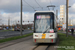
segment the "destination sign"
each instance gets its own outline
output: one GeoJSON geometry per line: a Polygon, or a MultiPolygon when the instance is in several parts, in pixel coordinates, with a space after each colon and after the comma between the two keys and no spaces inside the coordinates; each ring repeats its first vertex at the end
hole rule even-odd
{"type": "Polygon", "coordinates": [[[48,15],[40,15],[36,17],[38,18],[36,19],[41,19],[50,18],[50,16],[48,15]]]}

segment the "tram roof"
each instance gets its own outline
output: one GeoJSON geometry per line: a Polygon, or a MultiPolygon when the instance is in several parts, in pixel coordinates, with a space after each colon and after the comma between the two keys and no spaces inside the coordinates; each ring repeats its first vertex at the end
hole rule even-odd
{"type": "Polygon", "coordinates": [[[53,12],[54,14],[54,11],[35,11],[38,12],[53,12]]]}

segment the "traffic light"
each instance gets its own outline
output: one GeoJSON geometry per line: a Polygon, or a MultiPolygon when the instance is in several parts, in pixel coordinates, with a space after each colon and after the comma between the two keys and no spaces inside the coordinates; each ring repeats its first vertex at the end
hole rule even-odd
{"type": "Polygon", "coordinates": [[[19,21],[18,20],[18,22],[19,22],[19,21]]]}
{"type": "Polygon", "coordinates": [[[33,22],[34,22],[34,21],[33,20],[33,22]]]}
{"type": "Polygon", "coordinates": [[[28,22],[29,22],[29,21],[28,20],[28,22]]]}
{"type": "Polygon", "coordinates": [[[24,21],[23,20],[23,22],[24,22],[24,21]]]}

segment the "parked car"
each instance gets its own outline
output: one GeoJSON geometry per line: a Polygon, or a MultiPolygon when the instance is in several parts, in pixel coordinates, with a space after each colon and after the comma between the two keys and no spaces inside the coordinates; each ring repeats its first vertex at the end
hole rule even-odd
{"type": "Polygon", "coordinates": [[[13,30],[13,28],[10,28],[10,30],[13,30]]]}
{"type": "Polygon", "coordinates": [[[0,30],[3,30],[2,26],[1,28],[0,26],[0,30]]]}
{"type": "MultiPolygon", "coordinates": [[[[14,31],[20,31],[20,28],[15,28],[14,31]]],[[[23,31],[24,31],[23,27],[22,30],[23,31]]]]}
{"type": "Polygon", "coordinates": [[[3,28],[3,30],[6,30],[6,28],[3,28]]]}

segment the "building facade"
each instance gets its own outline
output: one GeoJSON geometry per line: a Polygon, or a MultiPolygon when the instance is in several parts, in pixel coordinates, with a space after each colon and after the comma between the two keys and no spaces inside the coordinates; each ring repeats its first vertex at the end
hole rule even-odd
{"type": "Polygon", "coordinates": [[[65,16],[65,5],[60,5],[60,20],[59,25],[62,25],[66,23],[66,22],[65,19],[66,21],[65,16]]]}

